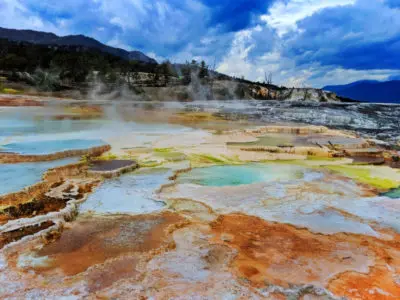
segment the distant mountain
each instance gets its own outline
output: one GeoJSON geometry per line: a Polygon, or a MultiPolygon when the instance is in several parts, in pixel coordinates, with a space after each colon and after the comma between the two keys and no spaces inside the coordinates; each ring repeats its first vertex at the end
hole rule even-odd
{"type": "Polygon", "coordinates": [[[127,60],[135,60],[150,63],[156,63],[158,62],[139,51],[132,51],[130,52],[123,49],[107,46],[92,38],[82,35],[70,35],[61,37],[51,33],[29,30],[24,30],[8,29],[0,27],[0,38],[7,39],[12,41],[27,42],[35,44],[46,45],[71,46],[79,46],[94,49],[120,57],[127,60]]]}
{"type": "Polygon", "coordinates": [[[356,100],[368,102],[400,103],[400,80],[393,80],[384,82],[368,80],[354,82],[346,85],[336,85],[326,86],[322,89],[324,90],[333,92],[340,96],[356,100]]]}

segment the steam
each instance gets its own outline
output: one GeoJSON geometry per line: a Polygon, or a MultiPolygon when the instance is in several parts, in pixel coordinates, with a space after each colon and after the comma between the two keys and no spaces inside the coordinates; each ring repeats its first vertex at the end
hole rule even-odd
{"type": "Polygon", "coordinates": [[[123,116],[120,112],[120,110],[126,102],[139,101],[144,99],[135,93],[131,91],[127,83],[123,83],[122,85],[113,85],[106,84],[99,78],[97,73],[95,73],[95,78],[91,85],[91,87],[87,94],[88,100],[93,101],[103,101],[107,103],[103,106],[104,118],[112,123],[117,123],[121,127],[126,126],[123,116]]]}

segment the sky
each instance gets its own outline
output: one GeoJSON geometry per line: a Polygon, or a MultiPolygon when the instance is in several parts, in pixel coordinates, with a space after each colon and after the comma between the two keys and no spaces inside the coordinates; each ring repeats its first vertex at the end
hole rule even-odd
{"type": "Polygon", "coordinates": [[[61,35],[82,34],[92,37],[106,44],[128,50],[139,50],[161,62],[166,59],[175,62],[204,59],[209,65],[215,65],[218,71],[239,77],[243,76],[248,79],[263,81],[266,74],[272,73],[273,84],[301,87],[309,86],[318,87],[334,84],[343,84],[364,79],[379,80],[400,79],[400,0],[111,0],[71,0],[65,1],[43,0],[0,0],[0,26],[8,28],[29,29],[51,32],[61,35]]]}

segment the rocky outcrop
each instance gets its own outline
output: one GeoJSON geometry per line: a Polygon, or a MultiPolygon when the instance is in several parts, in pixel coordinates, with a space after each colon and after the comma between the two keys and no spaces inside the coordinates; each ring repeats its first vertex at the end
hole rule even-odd
{"type": "Polygon", "coordinates": [[[325,102],[336,102],[341,101],[335,93],[329,92],[324,91],[320,89],[308,88],[293,88],[291,89],[285,89],[276,91],[273,95],[276,97],[272,98],[276,100],[299,101],[304,101],[325,102]]]}

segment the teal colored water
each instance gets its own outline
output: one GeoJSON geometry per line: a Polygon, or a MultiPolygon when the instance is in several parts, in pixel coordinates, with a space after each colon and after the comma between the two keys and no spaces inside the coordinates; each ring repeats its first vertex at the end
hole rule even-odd
{"type": "Polygon", "coordinates": [[[81,131],[94,130],[100,126],[101,122],[97,120],[53,120],[43,116],[37,117],[27,114],[21,115],[10,113],[10,115],[6,115],[0,113],[0,141],[1,143],[1,138],[43,134],[55,134],[73,132],[79,133],[81,131]]]}
{"type": "Polygon", "coordinates": [[[206,186],[233,186],[250,184],[264,182],[295,179],[299,179],[304,177],[304,168],[297,166],[281,164],[267,163],[269,164],[253,164],[233,166],[216,166],[205,168],[201,168],[195,169],[188,173],[183,174],[178,178],[179,183],[191,183],[206,186]]]}
{"type": "Polygon", "coordinates": [[[77,150],[86,149],[94,147],[101,146],[105,144],[103,141],[99,140],[70,139],[72,140],[58,140],[38,141],[34,141],[14,143],[7,144],[0,147],[0,151],[7,152],[14,152],[19,154],[28,155],[48,154],[70,150],[77,150]]]}
{"type": "Polygon", "coordinates": [[[400,188],[396,188],[398,189],[394,189],[382,195],[384,196],[395,199],[400,199],[400,188]]]}
{"type": "Polygon", "coordinates": [[[42,176],[45,171],[49,169],[65,165],[76,162],[80,159],[77,158],[70,158],[66,159],[48,162],[31,163],[11,164],[0,164],[0,195],[6,194],[19,191],[25,187],[29,186],[41,181],[42,176]]]}
{"type": "Polygon", "coordinates": [[[0,137],[4,137],[11,136],[21,133],[25,133],[34,132],[35,128],[32,122],[28,120],[24,120],[12,118],[6,118],[2,117],[4,118],[0,118],[0,137]]]}

